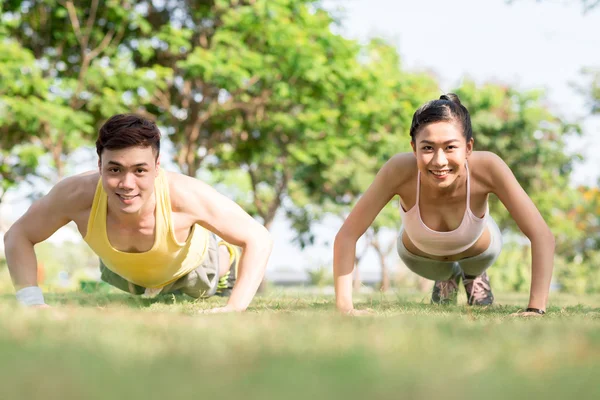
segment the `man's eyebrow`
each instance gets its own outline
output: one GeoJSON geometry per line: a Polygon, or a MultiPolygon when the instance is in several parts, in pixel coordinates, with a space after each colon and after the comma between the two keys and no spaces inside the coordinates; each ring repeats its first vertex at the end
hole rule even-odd
{"type": "MultiPolygon", "coordinates": [[[[148,166],[148,163],[144,162],[140,163],[138,163],[131,166],[133,167],[137,167],[148,166]]],[[[125,166],[115,161],[108,161],[107,165],[108,164],[115,165],[122,167],[124,167],[125,166]]]]}

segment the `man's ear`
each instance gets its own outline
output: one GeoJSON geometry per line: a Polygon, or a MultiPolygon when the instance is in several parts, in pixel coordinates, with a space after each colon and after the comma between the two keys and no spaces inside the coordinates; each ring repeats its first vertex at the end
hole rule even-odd
{"type": "Polygon", "coordinates": [[[410,143],[413,150],[413,154],[414,152],[416,156],[416,143],[415,145],[414,141],[410,140],[412,141],[410,143]]]}
{"type": "Polygon", "coordinates": [[[100,156],[98,159],[98,168],[100,175],[102,175],[101,160],[100,156]]]}

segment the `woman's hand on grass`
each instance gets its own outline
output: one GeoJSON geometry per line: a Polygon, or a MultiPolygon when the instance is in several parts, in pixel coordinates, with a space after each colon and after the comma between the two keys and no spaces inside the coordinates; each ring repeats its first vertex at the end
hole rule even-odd
{"type": "Polygon", "coordinates": [[[510,316],[517,317],[542,317],[543,315],[539,313],[530,311],[520,311],[510,314],[510,316]]]}
{"type": "Polygon", "coordinates": [[[243,311],[228,305],[221,307],[216,307],[211,309],[201,310],[200,309],[199,314],[211,314],[226,313],[239,312],[243,311]]]}

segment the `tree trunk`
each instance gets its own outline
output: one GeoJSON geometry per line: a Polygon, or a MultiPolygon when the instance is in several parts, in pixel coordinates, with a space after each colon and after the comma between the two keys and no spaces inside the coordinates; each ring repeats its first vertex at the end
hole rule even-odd
{"type": "Polygon", "coordinates": [[[387,291],[391,288],[389,273],[387,266],[386,256],[390,252],[393,247],[393,243],[387,246],[384,250],[377,235],[379,232],[375,231],[371,243],[379,258],[381,269],[381,280],[380,289],[383,293],[387,291]]]}
{"type": "Polygon", "coordinates": [[[382,272],[381,284],[380,289],[383,293],[389,290],[391,285],[390,286],[390,281],[388,269],[386,264],[385,257],[380,255],[380,260],[382,272]]]}

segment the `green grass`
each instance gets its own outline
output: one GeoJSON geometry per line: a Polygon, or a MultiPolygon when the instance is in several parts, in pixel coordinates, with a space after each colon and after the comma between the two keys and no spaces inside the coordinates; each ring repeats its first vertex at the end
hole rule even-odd
{"type": "Polygon", "coordinates": [[[198,315],[197,310],[223,304],[225,299],[216,298],[201,302],[188,301],[185,297],[164,297],[150,301],[115,293],[68,293],[47,295],[47,301],[56,306],[50,310],[17,309],[12,294],[0,295],[0,399],[201,399],[224,398],[249,399],[472,399],[568,399],[600,399],[600,296],[579,297],[553,294],[549,312],[544,318],[528,319],[510,317],[511,313],[526,305],[526,295],[498,295],[496,307],[430,306],[426,294],[364,295],[357,299],[358,306],[373,308],[375,316],[356,318],[344,317],[333,311],[333,297],[302,290],[276,291],[256,298],[248,312],[235,315],[198,315]]]}

